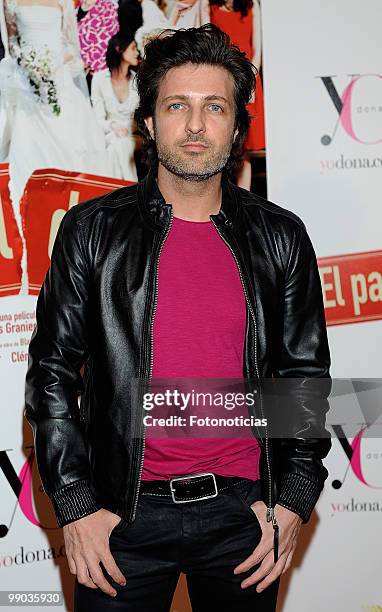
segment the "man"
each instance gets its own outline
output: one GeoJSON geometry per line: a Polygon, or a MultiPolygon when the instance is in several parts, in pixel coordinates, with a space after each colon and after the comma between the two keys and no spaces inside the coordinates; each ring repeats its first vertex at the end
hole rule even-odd
{"type": "Polygon", "coordinates": [[[140,387],[131,382],[170,377],[268,379],[326,379],[330,387],[330,362],[320,281],[314,251],[302,220],[293,213],[236,186],[228,176],[238,161],[249,122],[246,106],[255,85],[254,67],[217,27],[208,24],[197,29],[167,31],[147,45],[136,79],[141,102],[135,116],[145,138],[150,171],[141,182],[79,204],[65,214],[57,235],[48,272],[37,302],[37,325],[30,340],[25,413],[34,430],[37,461],[45,492],[51,497],[59,525],[63,528],[70,571],[76,575],[75,610],[169,610],[180,571],[185,572],[193,610],[275,610],[280,577],[290,566],[301,524],[307,523],[329,473],[322,463],[331,445],[320,429],[322,414],[303,393],[307,383],[297,384],[294,404],[307,416],[306,437],[272,438],[265,434],[252,439],[174,440],[141,436],[143,413],[140,387]],[[79,370],[85,362],[84,390],[79,370]],[[77,392],[83,390],[78,412],[77,392]]]}

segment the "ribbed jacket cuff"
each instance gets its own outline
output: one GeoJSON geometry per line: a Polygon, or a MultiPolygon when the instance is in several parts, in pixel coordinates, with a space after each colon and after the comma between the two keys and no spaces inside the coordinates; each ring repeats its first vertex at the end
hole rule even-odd
{"type": "Polygon", "coordinates": [[[89,480],[84,479],[76,481],[65,486],[50,494],[49,494],[56,516],[58,526],[62,527],[76,520],[99,510],[102,506],[96,503],[91,489],[89,480]]]}
{"type": "Polygon", "coordinates": [[[275,502],[298,514],[302,519],[304,524],[307,523],[320,495],[322,488],[318,483],[312,481],[297,473],[282,474],[280,486],[280,496],[275,502]]]}

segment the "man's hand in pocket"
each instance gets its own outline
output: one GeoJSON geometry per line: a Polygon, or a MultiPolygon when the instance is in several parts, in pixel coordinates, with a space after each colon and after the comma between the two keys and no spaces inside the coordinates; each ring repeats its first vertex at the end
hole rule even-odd
{"type": "Polygon", "coordinates": [[[264,502],[259,500],[252,504],[251,508],[257,517],[261,528],[262,534],[261,540],[250,556],[234,568],[234,573],[239,574],[250,569],[255,565],[260,564],[258,568],[248,577],[241,583],[242,589],[257,583],[256,591],[261,592],[267,587],[290,567],[292,557],[296,547],[298,535],[302,524],[302,520],[300,516],[288,509],[278,504],[275,505],[275,513],[279,527],[279,548],[280,552],[278,561],[274,564],[273,555],[273,527],[271,522],[267,522],[266,517],[266,506],[264,502]]]}
{"type": "Polygon", "coordinates": [[[110,596],[115,596],[117,592],[106,579],[99,564],[101,560],[103,565],[110,576],[118,583],[125,587],[126,582],[125,578],[112,556],[109,545],[109,536],[114,527],[121,521],[121,516],[102,508],[97,511],[70,523],[63,527],[64,541],[70,572],[77,575],[78,582],[91,588],[99,588],[110,596]]]}

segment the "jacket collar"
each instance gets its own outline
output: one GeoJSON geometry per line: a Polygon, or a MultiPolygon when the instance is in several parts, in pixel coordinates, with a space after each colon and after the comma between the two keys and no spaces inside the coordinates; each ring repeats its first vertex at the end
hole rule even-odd
{"type": "MultiPolygon", "coordinates": [[[[160,229],[166,226],[169,221],[172,207],[170,203],[166,203],[165,199],[160,190],[156,181],[157,175],[157,166],[152,166],[144,178],[138,182],[138,205],[143,216],[150,225],[160,229]]],[[[239,204],[239,193],[238,189],[227,176],[223,169],[221,182],[222,188],[222,203],[219,212],[211,217],[217,224],[221,223],[228,227],[233,227],[238,216],[239,204]]]]}

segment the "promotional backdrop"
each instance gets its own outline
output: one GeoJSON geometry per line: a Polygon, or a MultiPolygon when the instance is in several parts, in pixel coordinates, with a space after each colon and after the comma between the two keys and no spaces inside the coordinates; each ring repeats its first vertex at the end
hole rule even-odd
{"type": "MultiPolygon", "coordinates": [[[[382,6],[378,0],[308,3],[298,0],[282,3],[272,0],[255,1],[241,20],[247,1],[220,2],[132,0],[118,3],[111,0],[57,1],[57,12],[37,4],[24,19],[12,0],[1,3],[0,104],[0,380],[3,402],[0,435],[0,589],[64,591],[63,609],[72,610],[73,577],[67,567],[62,530],[57,528],[51,504],[42,490],[34,458],[32,431],[22,414],[29,339],[35,322],[35,300],[49,264],[53,242],[64,212],[79,202],[135,181],[146,173],[139,156],[140,142],[132,117],[137,101],[131,77],[148,36],[165,27],[188,27],[212,20],[221,25],[260,69],[256,99],[251,103],[252,125],[246,144],[247,154],[242,175],[237,177],[237,183],[257,190],[251,174],[266,143],[268,199],[297,213],[305,223],[318,257],[324,296],[334,378],[379,378],[382,333],[382,259],[380,197],[382,157],[382,88],[380,27],[382,6]],[[48,46],[57,101],[31,89],[32,64],[15,62],[33,47],[37,64],[42,43],[48,46]],[[118,44],[128,51],[127,89],[122,96],[113,85],[105,51],[118,44]],[[20,40],[9,35],[16,28],[29,43],[28,49],[20,47],[20,40]]],[[[277,611],[295,612],[336,610],[350,612],[381,610],[382,600],[379,577],[382,498],[382,440],[365,434],[362,424],[354,437],[340,423],[333,428],[333,449],[324,463],[331,473],[309,524],[302,528],[292,567],[282,578],[277,611]]],[[[184,576],[180,579],[171,612],[190,612],[184,576]]]]}
{"type": "MultiPolygon", "coordinates": [[[[382,85],[380,24],[382,19],[382,4],[377,0],[359,3],[354,0],[312,3],[296,0],[281,3],[274,1],[263,2],[263,44],[268,198],[298,214],[306,224],[319,261],[332,359],[332,377],[365,378],[381,378],[382,304],[381,178],[382,172],[382,85]]],[[[370,431],[364,432],[360,423],[360,435],[350,439],[345,425],[333,431],[333,448],[324,462],[330,474],[317,506],[314,519],[298,549],[297,565],[288,584],[283,583],[284,596],[278,603],[283,612],[337,610],[351,612],[381,610],[382,595],[379,573],[381,553],[377,542],[381,533],[382,501],[382,440],[370,431]]]]}

